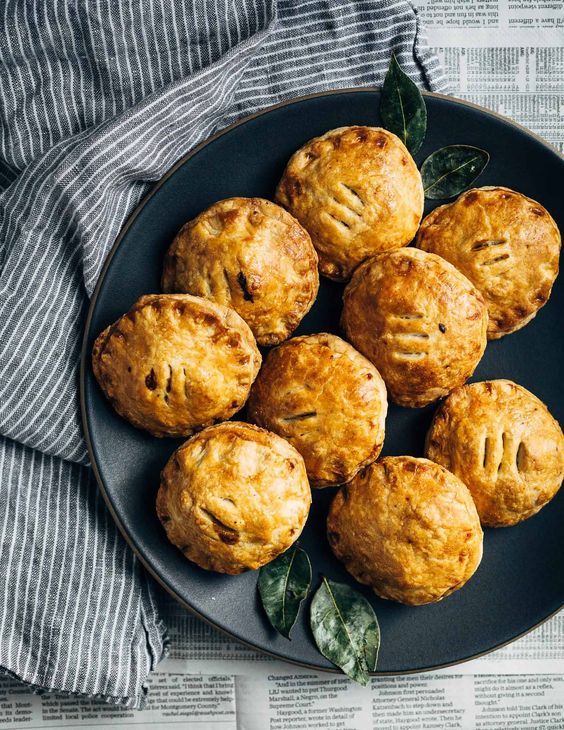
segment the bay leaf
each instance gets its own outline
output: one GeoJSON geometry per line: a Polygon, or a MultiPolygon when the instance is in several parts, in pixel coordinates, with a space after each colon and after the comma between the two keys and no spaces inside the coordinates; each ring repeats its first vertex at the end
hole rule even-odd
{"type": "Polygon", "coordinates": [[[263,606],[271,624],[279,633],[288,638],[297,617],[300,605],[308,593],[311,582],[312,574],[310,561],[306,552],[295,544],[272,562],[260,568],[258,582],[258,588],[263,606]]]}
{"type": "Polygon", "coordinates": [[[421,93],[416,85],[402,69],[397,60],[395,54],[392,55],[381,93],[380,112],[383,126],[398,136],[406,146],[411,154],[415,154],[420,148],[425,138],[427,122],[427,112],[425,102],[421,93]]]}
{"type": "Polygon", "coordinates": [[[370,679],[369,674],[376,666],[380,641],[380,630],[374,610],[364,596],[347,585],[335,582],[324,577],[320,586],[312,599],[310,615],[311,628],[317,645],[321,653],[353,679],[363,685],[367,685],[370,679]]]}
{"type": "Polygon", "coordinates": [[[479,148],[467,145],[449,145],[434,152],[422,163],[421,172],[425,196],[430,199],[448,199],[456,196],[469,187],[483,171],[489,162],[490,156],[487,152],[479,148]]]}

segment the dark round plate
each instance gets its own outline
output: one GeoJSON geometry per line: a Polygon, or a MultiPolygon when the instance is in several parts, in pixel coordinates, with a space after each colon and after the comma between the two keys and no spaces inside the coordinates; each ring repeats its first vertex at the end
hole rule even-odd
{"type": "MultiPolygon", "coordinates": [[[[101,489],[117,524],[146,567],[171,594],[201,617],[245,643],[284,659],[318,669],[333,668],[317,651],[308,626],[308,609],[301,611],[290,642],[273,632],[263,614],[257,598],[255,571],[233,577],[203,571],[188,561],[168,542],[153,510],[161,469],[180,441],[156,439],[134,428],[116,415],[96,385],[90,366],[90,348],[96,335],[128,309],[141,294],[158,292],[163,253],[182,224],[215,201],[232,196],[259,196],[271,198],[288,158],[304,142],[333,128],[352,124],[379,125],[379,92],[363,88],[316,95],[278,105],[228,128],[189,153],[159,182],[130,218],[111,252],[93,297],[85,335],[81,382],[84,425],[91,459],[101,489]]],[[[325,515],[334,489],[315,492],[313,506],[301,543],[312,559],[315,588],[321,574],[353,585],[371,600],[383,631],[378,673],[412,672],[457,663],[498,647],[524,633],[558,610],[564,600],[564,529],[564,489],[540,514],[513,528],[485,530],[484,559],[474,578],[462,589],[438,604],[413,608],[381,600],[354,582],[331,554],[325,538],[325,515]]],[[[477,184],[509,186],[543,203],[564,231],[564,160],[544,142],[507,120],[474,105],[428,93],[428,135],[417,162],[445,144],[464,143],[487,148],[492,160],[477,184]]],[[[510,378],[534,392],[560,421],[564,416],[562,319],[564,312],[564,281],[559,280],[548,303],[526,328],[501,340],[490,343],[473,379],[510,378]]],[[[424,437],[435,407],[413,410],[390,407],[383,455],[422,455],[424,437]]],[[[338,332],[342,286],[323,280],[316,303],[296,333],[338,332]]]]}

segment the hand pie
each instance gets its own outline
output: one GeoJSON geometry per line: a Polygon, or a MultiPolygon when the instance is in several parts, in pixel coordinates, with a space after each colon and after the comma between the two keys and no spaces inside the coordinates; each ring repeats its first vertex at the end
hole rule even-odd
{"type": "Polygon", "coordinates": [[[404,248],[372,258],[357,269],[345,290],[342,324],[348,340],[376,366],[385,381],[391,399],[400,406],[421,407],[445,395],[455,387],[462,384],[473,372],[483,354],[486,345],[487,311],[483,298],[471,283],[450,264],[439,257],[413,248],[404,248]]]}
{"type": "Polygon", "coordinates": [[[515,331],[526,325],[547,301],[558,272],[561,237],[555,222],[543,206],[519,193],[503,187],[484,187],[467,191],[452,203],[438,207],[425,218],[418,233],[416,245],[421,249],[440,255],[451,263],[473,282],[485,298],[489,312],[488,339],[496,339],[515,331]]]}
{"type": "Polygon", "coordinates": [[[414,238],[423,212],[424,197],[420,173],[408,151],[398,137],[385,129],[361,126],[352,126],[332,130],[320,137],[310,140],[291,157],[276,192],[276,200],[287,208],[307,230],[319,255],[319,266],[321,274],[338,281],[346,281],[356,266],[369,256],[406,245],[414,238]]]}
{"type": "Polygon", "coordinates": [[[261,363],[261,357],[249,327],[233,310],[190,295],[150,295],[141,297],[129,311],[100,334],[94,344],[92,361],[94,373],[101,388],[117,412],[135,426],[144,429],[155,436],[185,436],[204,426],[229,418],[244,405],[261,363]]]}
{"type": "Polygon", "coordinates": [[[180,549],[186,557],[205,569],[230,574],[238,574],[248,569],[255,569],[271,561],[295,542],[304,527],[311,501],[311,494],[302,457],[292,446],[278,436],[246,423],[228,422],[204,430],[185,442],[171,457],[161,475],[161,483],[157,498],[157,513],[170,541],[180,549]]]}
{"type": "Polygon", "coordinates": [[[233,308],[249,325],[259,344],[264,345],[278,344],[289,336],[312,306],[317,294],[319,283],[317,255],[308,234],[289,213],[277,205],[264,199],[239,197],[218,201],[183,227],[169,248],[165,260],[161,287],[166,292],[184,292],[203,297],[233,308]]]}
{"type": "Polygon", "coordinates": [[[336,556],[358,582],[370,586],[379,597],[410,605],[420,605],[438,601],[462,587],[475,572],[481,560],[483,535],[476,509],[468,489],[457,477],[438,465],[425,459],[404,456],[384,458],[361,471],[349,484],[343,486],[333,500],[327,522],[328,540],[336,556]]]}
{"type": "Polygon", "coordinates": [[[251,420],[287,439],[303,456],[312,486],[321,487],[344,483],[352,478],[358,470],[376,459],[382,448],[387,407],[386,388],[380,375],[372,364],[345,341],[331,334],[318,334],[293,338],[270,352],[251,391],[246,412],[251,420]]]}
{"type": "Polygon", "coordinates": [[[482,524],[494,527],[513,525],[535,514],[554,497],[560,487],[564,474],[564,438],[561,428],[541,401],[524,388],[508,380],[494,380],[465,385],[452,392],[438,410],[427,436],[426,455],[461,478],[472,493],[482,524]]]}

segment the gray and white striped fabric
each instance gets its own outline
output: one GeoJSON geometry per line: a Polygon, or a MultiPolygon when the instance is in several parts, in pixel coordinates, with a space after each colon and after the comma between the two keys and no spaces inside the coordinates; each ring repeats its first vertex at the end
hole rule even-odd
{"type": "Polygon", "coordinates": [[[144,678],[163,654],[165,630],[159,619],[150,582],[118,534],[91,479],[79,418],[78,375],[80,342],[88,302],[104,260],[129,212],[175,161],[208,135],[243,115],[292,96],[339,87],[380,84],[393,48],[404,68],[423,86],[436,90],[446,89],[437,59],[427,50],[413,7],[403,0],[20,0],[4,0],[0,5],[0,642],[0,668],[38,687],[93,695],[133,707],[142,703],[144,678]]]}

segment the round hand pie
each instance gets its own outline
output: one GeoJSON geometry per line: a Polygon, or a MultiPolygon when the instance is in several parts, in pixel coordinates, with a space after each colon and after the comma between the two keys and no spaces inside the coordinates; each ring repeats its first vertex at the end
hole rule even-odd
{"type": "Polygon", "coordinates": [[[371,587],[380,597],[411,605],[420,605],[438,601],[462,587],[474,573],[481,561],[483,536],[477,512],[469,491],[459,479],[442,467],[425,459],[404,456],[384,458],[361,471],[350,483],[342,487],[332,502],[327,522],[328,538],[334,553],[356,580],[371,587]]]}
{"type": "Polygon", "coordinates": [[[495,380],[464,385],[452,392],[438,410],[427,437],[426,455],[463,479],[472,494],[482,523],[494,527],[513,525],[535,514],[554,497],[560,487],[564,474],[564,437],[558,424],[541,401],[525,389],[508,380],[495,380]]]}
{"type": "Polygon", "coordinates": [[[190,295],[148,295],[140,298],[129,312],[103,331],[95,341],[92,361],[94,373],[103,391],[117,412],[135,426],[146,430],[155,436],[185,436],[204,426],[229,418],[244,405],[261,363],[261,357],[249,327],[233,310],[190,295]]]}
{"type": "Polygon", "coordinates": [[[474,283],[486,300],[489,312],[488,339],[496,339],[515,331],[526,325],[549,298],[552,286],[558,273],[561,238],[555,222],[547,211],[539,203],[507,188],[499,187],[484,187],[464,192],[455,202],[435,208],[423,221],[417,237],[416,245],[423,250],[438,254],[450,262],[474,283]]]}
{"type": "Polygon", "coordinates": [[[293,338],[270,352],[251,391],[247,411],[251,420],[287,439],[302,454],[312,486],[321,487],[344,483],[351,479],[359,469],[376,459],[382,448],[387,404],[385,385],[376,368],[350,345],[338,337],[327,333],[293,338]]]}
{"type": "Polygon", "coordinates": [[[278,436],[246,423],[227,422],[204,430],[185,442],[172,456],[163,470],[157,500],[157,512],[170,541],[180,549],[186,557],[205,569],[234,574],[262,566],[287,549],[299,536],[305,524],[311,501],[311,494],[302,457],[292,446],[278,436]]]}
{"type": "Polygon", "coordinates": [[[317,294],[319,283],[317,255],[308,234],[289,213],[277,205],[264,199],[239,197],[218,201],[184,226],[171,244],[165,259],[162,281],[163,290],[167,292],[183,292],[207,298],[236,310],[247,323],[261,346],[277,344],[288,337],[311,307],[317,294]]]}
{"type": "Polygon", "coordinates": [[[276,199],[288,209],[308,231],[319,256],[320,272],[329,278],[341,281],[347,280],[356,266],[369,256],[406,245],[412,240],[417,230],[423,211],[424,197],[420,173],[408,151],[398,137],[385,129],[360,126],[352,126],[332,130],[308,142],[292,156],[277,189],[276,199]]]}
{"type": "Polygon", "coordinates": [[[455,387],[462,384],[473,372],[481,358],[486,345],[487,311],[483,298],[471,283],[450,264],[439,257],[413,248],[403,248],[396,251],[374,257],[358,268],[345,290],[342,325],[350,342],[378,368],[387,386],[391,399],[401,406],[421,407],[445,395],[455,387]]]}

